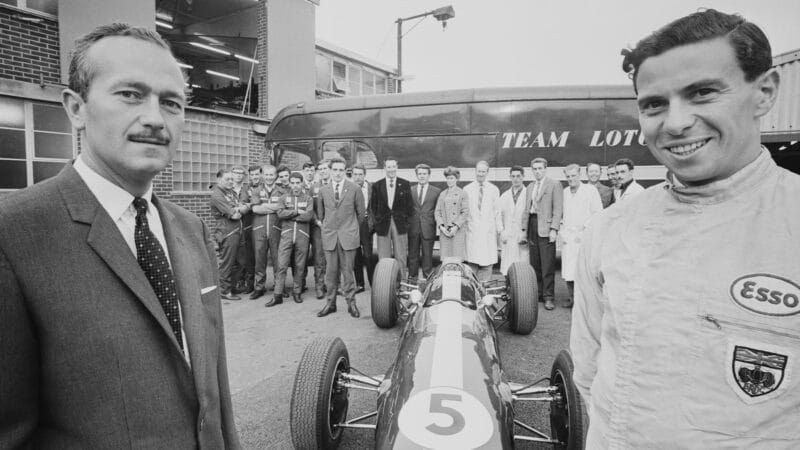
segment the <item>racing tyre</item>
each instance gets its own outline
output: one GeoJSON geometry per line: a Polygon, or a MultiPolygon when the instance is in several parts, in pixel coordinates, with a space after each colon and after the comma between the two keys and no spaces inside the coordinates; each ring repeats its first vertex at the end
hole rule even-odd
{"type": "Polygon", "coordinates": [[[538,318],[536,275],[533,269],[528,263],[522,262],[514,262],[509,268],[507,290],[510,300],[508,306],[508,315],[510,328],[514,333],[524,335],[530,334],[536,326],[538,318]]]}
{"type": "Polygon", "coordinates": [[[399,262],[392,258],[384,258],[379,261],[374,270],[373,283],[371,293],[371,311],[373,320],[376,325],[381,328],[391,328],[396,324],[398,316],[397,295],[401,278],[401,272],[399,262]]]}
{"type": "Polygon", "coordinates": [[[341,441],[343,429],[335,425],[346,421],[349,400],[347,388],[339,385],[339,373],[350,373],[349,356],[345,345],[340,338],[317,338],[306,347],[296,373],[290,405],[290,425],[292,440],[295,449],[335,449],[341,441]]]}
{"type": "Polygon", "coordinates": [[[552,437],[562,442],[553,446],[557,449],[576,450],[584,449],[586,432],[588,425],[588,420],[583,401],[572,380],[574,366],[569,352],[563,349],[557,356],[551,369],[550,382],[551,386],[556,386],[561,400],[550,402],[550,417],[552,437]]]}

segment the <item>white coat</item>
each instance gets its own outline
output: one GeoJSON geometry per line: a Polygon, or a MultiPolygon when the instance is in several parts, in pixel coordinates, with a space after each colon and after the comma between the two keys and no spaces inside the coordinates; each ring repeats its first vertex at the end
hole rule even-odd
{"type": "Polygon", "coordinates": [[[522,261],[527,263],[529,260],[529,254],[527,242],[526,233],[521,226],[524,218],[527,218],[526,203],[525,204],[526,196],[525,187],[523,185],[515,204],[511,187],[500,196],[500,220],[498,226],[498,232],[500,236],[501,259],[500,270],[505,275],[513,262],[522,261]]]}
{"type": "Polygon", "coordinates": [[[592,185],[581,183],[576,192],[572,193],[570,186],[563,190],[563,208],[562,225],[560,231],[560,235],[563,244],[562,251],[562,278],[567,281],[573,281],[577,258],[583,232],[589,220],[594,214],[603,210],[602,202],[598,190],[592,185]]]}
{"type": "Polygon", "coordinates": [[[479,183],[475,180],[464,188],[469,200],[469,211],[470,217],[466,237],[467,244],[466,253],[466,261],[482,266],[494,265],[497,261],[497,234],[499,215],[499,189],[493,184],[488,181],[484,182],[483,200],[479,209],[479,183]]]}

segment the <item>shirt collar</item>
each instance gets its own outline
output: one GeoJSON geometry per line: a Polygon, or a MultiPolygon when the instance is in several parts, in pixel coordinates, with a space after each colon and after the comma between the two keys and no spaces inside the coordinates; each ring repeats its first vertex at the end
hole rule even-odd
{"type": "Polygon", "coordinates": [[[729,177],[700,186],[687,186],[676,179],[673,173],[667,172],[665,188],[670,190],[678,200],[687,203],[711,204],[718,203],[737,197],[756,188],[761,183],[768,179],[778,168],[767,149],[762,147],[760,155],[752,162],[729,177]]]}
{"type": "MultiPolygon", "coordinates": [[[[83,161],[82,155],[79,155],[74,164],[74,168],[82,178],[103,208],[109,215],[114,222],[120,219],[129,208],[133,208],[132,203],[135,197],[117,185],[108,180],[96,172],[83,161]]],[[[150,203],[152,202],[152,182],[142,197],[150,203]]]]}

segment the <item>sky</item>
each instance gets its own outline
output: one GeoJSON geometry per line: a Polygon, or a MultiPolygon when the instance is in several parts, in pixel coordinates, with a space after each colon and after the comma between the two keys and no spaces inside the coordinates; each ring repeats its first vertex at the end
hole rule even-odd
{"type": "Polygon", "coordinates": [[[630,84],[621,67],[620,49],[630,46],[672,20],[704,8],[714,8],[727,13],[738,13],[761,27],[770,40],[774,55],[800,49],[800,0],[496,0],[321,0],[316,12],[316,37],[374,60],[392,68],[396,67],[396,18],[409,17],[451,4],[456,11],[443,32],[442,23],[430,16],[415,26],[418,19],[403,22],[403,72],[408,78],[402,87],[405,92],[487,87],[611,84],[630,84]]]}

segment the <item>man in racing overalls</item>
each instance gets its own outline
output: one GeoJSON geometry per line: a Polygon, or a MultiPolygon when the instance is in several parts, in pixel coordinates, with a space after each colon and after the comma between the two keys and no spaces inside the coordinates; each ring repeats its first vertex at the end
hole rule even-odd
{"type": "Polygon", "coordinates": [[[630,73],[637,93],[641,129],[652,154],[669,169],[667,181],[595,216],[584,236],[576,274],[576,301],[572,319],[571,348],[575,362],[574,381],[589,408],[588,449],[800,448],[800,200],[800,177],[778,167],[760,143],[759,119],[770,110],[778,94],[779,76],[772,64],[770,45],[761,29],[739,16],[706,9],[673,22],[642,41],[625,56],[623,68],[630,73]]]}
{"type": "Polygon", "coordinates": [[[233,289],[239,280],[245,263],[245,253],[240,245],[240,238],[242,231],[242,215],[249,211],[248,205],[240,203],[238,194],[233,190],[234,182],[234,177],[231,171],[227,169],[220,169],[217,173],[217,183],[213,187],[209,203],[211,215],[215,220],[213,231],[213,236],[218,246],[219,261],[219,285],[222,299],[231,300],[241,300],[234,294],[233,289]]]}
{"type": "Polygon", "coordinates": [[[273,266],[273,279],[278,270],[277,258],[280,235],[279,221],[276,214],[280,208],[279,199],[286,191],[276,184],[277,175],[276,168],[271,165],[264,165],[262,169],[264,182],[254,189],[255,197],[251,197],[252,211],[254,215],[252,232],[255,252],[255,289],[250,298],[255,300],[266,293],[266,278],[268,262],[270,258],[273,266]]]}
{"type": "Polygon", "coordinates": [[[303,189],[303,177],[299,172],[295,172],[290,175],[289,181],[290,191],[284,194],[279,201],[281,208],[277,214],[281,221],[281,235],[278,262],[273,300],[264,305],[268,307],[282,303],[284,293],[286,276],[292,255],[294,263],[292,270],[293,278],[293,300],[297,303],[302,303],[302,281],[301,276],[305,267],[309,242],[309,225],[314,216],[314,205],[312,195],[303,189]]]}

